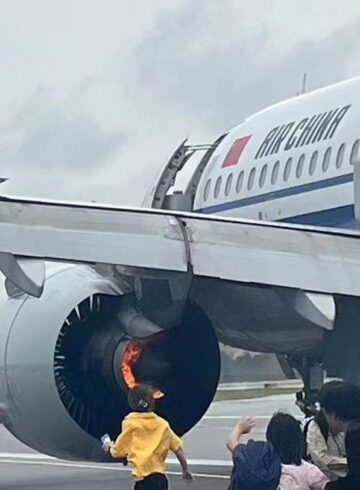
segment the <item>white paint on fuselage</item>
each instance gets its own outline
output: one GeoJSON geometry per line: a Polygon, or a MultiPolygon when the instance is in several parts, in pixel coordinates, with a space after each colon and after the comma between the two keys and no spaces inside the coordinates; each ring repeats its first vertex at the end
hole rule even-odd
{"type": "Polygon", "coordinates": [[[350,158],[354,145],[360,137],[360,77],[277,104],[250,117],[241,124],[230,130],[212,156],[199,184],[194,203],[194,209],[206,213],[215,213],[235,217],[241,217],[253,219],[280,220],[331,209],[354,205],[354,198],[352,176],[354,158],[350,158]],[[351,105],[339,124],[332,138],[325,139],[296,148],[285,150],[284,143],[276,154],[254,158],[266,137],[273,128],[295,121],[295,125],[303,119],[344,107],[351,105]],[[235,140],[251,135],[251,137],[236,165],[223,168],[223,163],[235,140]],[[342,164],[339,168],[335,165],[340,146],[345,144],[342,164]],[[325,171],[323,167],[323,159],[328,148],[332,148],[329,166],[325,171]],[[275,183],[270,182],[275,163],[279,161],[279,174],[275,183]],[[318,151],[317,164],[313,173],[309,171],[311,157],[318,151]],[[258,183],[263,166],[267,164],[267,173],[263,187],[258,183]],[[284,178],[285,165],[291,157],[292,164],[288,180],[284,178]],[[296,171],[299,159],[303,154],[304,158],[302,174],[297,176],[296,171]],[[253,188],[248,188],[249,177],[253,167],[256,171],[253,188]],[[236,188],[237,180],[242,171],[244,176],[241,190],[236,188]],[[232,180],[230,191],[226,194],[226,182],[231,174],[232,180]],[[220,192],[216,197],[215,188],[218,178],[221,178],[220,192]],[[206,200],[204,196],[206,185],[210,189],[206,200]]]}

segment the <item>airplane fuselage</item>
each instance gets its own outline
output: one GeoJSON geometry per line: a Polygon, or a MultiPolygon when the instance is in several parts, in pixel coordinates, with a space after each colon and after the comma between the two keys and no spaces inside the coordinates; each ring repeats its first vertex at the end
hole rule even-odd
{"type": "Polygon", "coordinates": [[[360,122],[360,77],[282,102],[257,113],[229,131],[214,152],[204,171],[195,196],[194,211],[204,213],[263,220],[340,227],[357,227],[354,214],[353,168],[360,155],[360,136],[358,127],[360,122]]]}

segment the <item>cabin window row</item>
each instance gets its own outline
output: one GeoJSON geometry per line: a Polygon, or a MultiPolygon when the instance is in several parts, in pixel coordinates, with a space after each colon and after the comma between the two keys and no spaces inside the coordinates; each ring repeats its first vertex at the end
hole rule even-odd
{"type": "MultiPolygon", "coordinates": [[[[276,161],[270,170],[269,164],[264,164],[260,171],[258,179],[258,187],[262,189],[269,178],[271,185],[275,185],[281,177],[286,183],[293,174],[297,179],[301,178],[305,169],[305,154],[301,154],[297,161],[291,157],[288,158],[283,169],[280,168],[280,160],[276,161]]],[[[333,148],[328,146],[321,160],[318,151],[314,151],[309,160],[307,171],[311,177],[314,173],[320,164],[324,173],[330,168],[331,159],[333,154],[333,148]]],[[[234,183],[236,193],[240,193],[245,185],[245,174],[242,169],[239,174],[235,183],[233,173],[230,173],[225,181],[224,195],[229,196],[234,183]]],[[[346,146],[344,143],[339,146],[335,155],[335,168],[340,169],[344,162],[346,146]]],[[[349,163],[353,166],[355,162],[360,156],[360,139],[357,139],[352,146],[349,158],[349,163]]],[[[253,167],[248,174],[246,184],[247,191],[251,191],[255,185],[257,168],[253,167]]],[[[223,180],[220,175],[216,180],[212,196],[216,199],[220,196],[222,188],[223,180]]],[[[204,189],[203,200],[207,201],[211,193],[212,180],[208,179],[204,189]]]]}

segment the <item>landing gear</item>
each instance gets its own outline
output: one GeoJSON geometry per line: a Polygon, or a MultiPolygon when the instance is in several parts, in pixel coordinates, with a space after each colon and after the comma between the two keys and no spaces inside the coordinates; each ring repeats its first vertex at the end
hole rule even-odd
{"type": "Polygon", "coordinates": [[[299,372],[303,380],[304,384],[303,390],[297,393],[297,404],[301,409],[305,415],[310,416],[319,409],[318,403],[318,394],[323,384],[324,376],[324,371],[330,377],[344,380],[348,382],[360,385],[360,330],[359,326],[360,310],[360,302],[359,298],[343,296],[335,296],[336,310],[335,326],[333,330],[325,333],[322,353],[320,357],[312,356],[286,356],[288,365],[299,372]]]}
{"type": "Polygon", "coordinates": [[[301,357],[295,357],[291,358],[291,364],[301,375],[304,385],[301,391],[296,393],[296,403],[305,415],[307,417],[313,416],[320,410],[319,397],[319,393],[324,383],[324,368],[322,360],[320,358],[314,357],[303,356],[301,357]]]}

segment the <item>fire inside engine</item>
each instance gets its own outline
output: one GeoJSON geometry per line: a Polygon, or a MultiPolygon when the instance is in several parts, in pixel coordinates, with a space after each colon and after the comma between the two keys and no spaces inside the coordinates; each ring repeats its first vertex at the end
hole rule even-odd
{"type": "MultiPolygon", "coordinates": [[[[136,363],[138,362],[147,343],[149,343],[148,341],[146,342],[134,341],[136,342],[130,342],[125,350],[123,357],[121,368],[122,374],[125,382],[128,388],[131,389],[141,384],[135,377],[134,371],[136,363]]],[[[152,386],[153,390],[153,395],[154,399],[159,399],[163,397],[164,393],[152,386]]]]}

